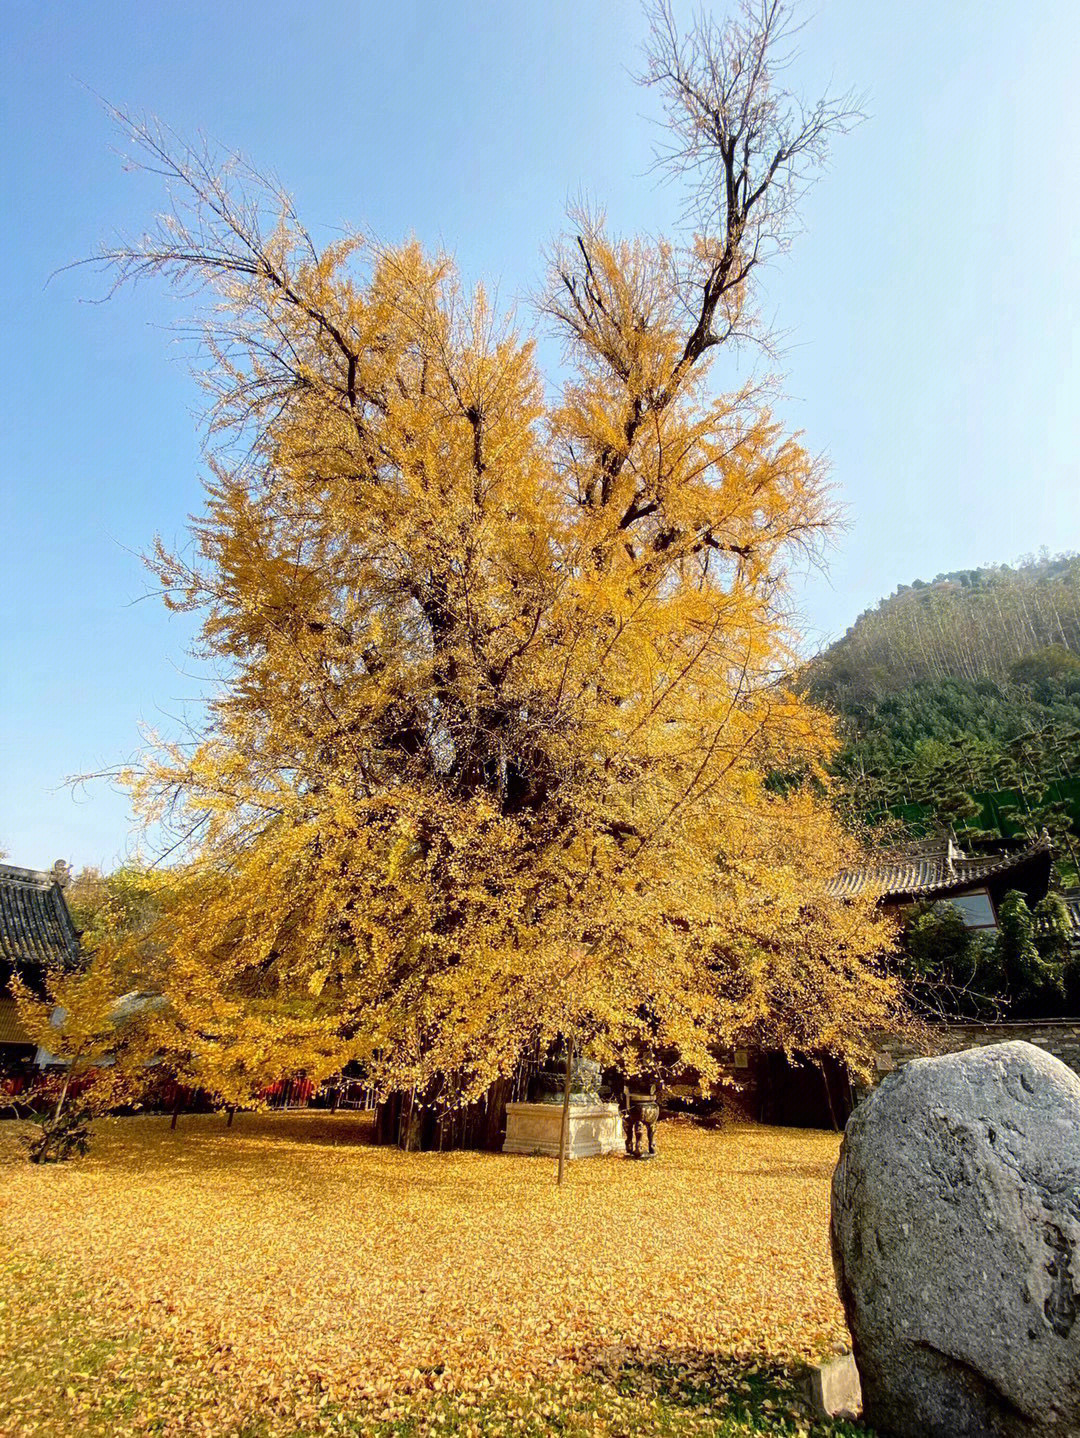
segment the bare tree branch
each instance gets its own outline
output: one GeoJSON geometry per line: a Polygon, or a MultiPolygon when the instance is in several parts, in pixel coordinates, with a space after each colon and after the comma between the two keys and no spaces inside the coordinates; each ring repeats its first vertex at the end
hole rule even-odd
{"type": "Polygon", "coordinates": [[[776,77],[794,58],[788,44],[796,32],[785,0],[745,0],[734,17],[721,24],[702,13],[688,34],[679,34],[670,0],[653,0],[646,7],[651,24],[642,84],[659,88],[665,105],[667,141],[657,149],[658,166],[690,180],[686,214],[697,232],[698,266],[683,281],[701,291],[696,323],[688,339],[684,358],[691,363],[709,346],[721,342],[726,328],[738,323],[746,301],[745,286],[759,264],[787,248],[796,230],[798,205],[827,159],[832,136],[848,132],[862,117],[854,94],[826,95],[809,104],[776,85],[776,77]]]}

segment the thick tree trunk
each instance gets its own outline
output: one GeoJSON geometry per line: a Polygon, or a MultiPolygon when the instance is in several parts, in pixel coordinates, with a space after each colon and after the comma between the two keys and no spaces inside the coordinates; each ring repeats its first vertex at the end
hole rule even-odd
{"type": "Polygon", "coordinates": [[[423,1147],[423,1113],[417,1110],[414,1090],[409,1096],[400,1121],[397,1145],[406,1151],[420,1151],[423,1147]]]}
{"type": "Polygon", "coordinates": [[[830,1119],[835,1132],[841,1132],[841,1126],[838,1122],[837,1115],[833,1100],[828,1074],[823,1060],[818,1059],[817,1064],[823,1082],[830,1119]]]}

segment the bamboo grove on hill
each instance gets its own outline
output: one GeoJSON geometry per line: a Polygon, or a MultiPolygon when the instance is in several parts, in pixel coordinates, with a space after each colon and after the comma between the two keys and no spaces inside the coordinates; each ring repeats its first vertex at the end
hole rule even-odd
{"type": "Polygon", "coordinates": [[[327,1074],[356,1059],[382,1090],[466,1102],[560,1034],[631,1070],[659,1063],[715,1074],[714,1046],[736,1040],[852,1055],[896,1004],[896,987],[879,966],[890,935],[868,900],[837,904],[826,881],[855,851],[828,804],[832,724],[786,684],[793,642],[786,611],[787,571],[832,520],[823,470],[752,388],[722,394],[709,384],[714,356],[752,331],[756,268],[788,243],[798,197],[850,111],[843,101],[803,107],[777,87],[771,68],[784,35],[784,7],[766,0],[731,22],[678,35],[665,4],[653,9],[648,75],[667,105],[667,163],[683,174],[696,228],[680,240],[615,239],[598,216],[579,213],[553,254],[538,313],[563,341],[567,379],[553,394],[538,369],[533,341],[479,291],[467,293],[448,257],[355,235],[317,247],[283,195],[234,157],[221,166],[145,124],[128,124],[145,161],[168,177],[173,208],[142,241],[106,254],[120,281],[150,274],[210,295],[207,509],[193,524],[194,560],[157,546],[152,561],[168,605],[202,615],[201,651],[225,677],[197,743],[158,746],[128,778],[146,819],[171,823],[181,847],[159,877],[158,918],[132,936],[102,937],[94,963],[127,987],[131,964],[167,1001],[141,1014],[140,1045],[232,1104],[288,1071],[327,1074]],[[765,781],[778,767],[807,777],[781,794],[765,781]]]}
{"type": "Polygon", "coordinates": [[[1029,679],[1024,661],[1041,651],[1080,655],[1080,556],[1037,557],[1012,568],[1008,566],[962,571],[906,586],[861,615],[849,631],[809,667],[813,692],[833,697],[844,707],[878,702],[913,685],[953,679],[973,684],[1029,679]]]}

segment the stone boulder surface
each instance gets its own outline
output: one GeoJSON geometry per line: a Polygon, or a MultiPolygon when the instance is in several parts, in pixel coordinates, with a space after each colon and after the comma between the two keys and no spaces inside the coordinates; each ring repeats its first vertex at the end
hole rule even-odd
{"type": "Polygon", "coordinates": [[[912,1062],[886,1080],[856,1109],[848,1123],[832,1190],[832,1244],[837,1280],[861,1377],[865,1422],[894,1438],[1080,1438],[1080,1078],[1054,1057],[1028,1043],[1013,1042],[912,1062]]]}

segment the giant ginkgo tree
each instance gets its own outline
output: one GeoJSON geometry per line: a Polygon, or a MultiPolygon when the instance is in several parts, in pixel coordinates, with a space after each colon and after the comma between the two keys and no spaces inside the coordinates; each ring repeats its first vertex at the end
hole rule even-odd
{"type": "Polygon", "coordinates": [[[758,0],[732,21],[679,34],[665,5],[652,10],[647,76],[667,105],[661,160],[684,178],[688,224],[675,240],[613,239],[598,216],[578,213],[553,253],[537,317],[564,341],[564,368],[548,388],[528,333],[462,284],[448,257],[355,235],[317,246],[283,193],[234,156],[223,163],[148,124],[126,121],[140,153],[169,178],[172,208],[141,241],[105,253],[120,282],[154,273],[213,300],[204,310],[210,391],[207,503],[186,556],[158,547],[151,561],[170,606],[201,613],[201,650],[223,678],[196,744],[158,747],[131,777],[147,818],[175,824],[184,861],[167,888],[155,936],[176,1044],[205,1084],[240,1102],[244,1074],[264,1083],[268,1062],[318,1075],[359,1059],[380,1088],[444,1102],[468,1101],[560,1035],[631,1068],[661,1060],[712,1075],[716,1045],[743,1042],[858,1056],[867,1030],[889,1015],[897,994],[878,964],[889,937],[868,900],[836,901],[827,881],[854,852],[830,807],[825,763],[835,748],[831,725],[787,684],[793,650],[787,574],[817,544],[833,518],[822,467],[771,413],[763,386],[724,392],[710,380],[715,356],[753,335],[757,268],[789,241],[799,194],[851,113],[846,101],[803,107],[775,86],[785,16],[779,0],[758,0]]]}

